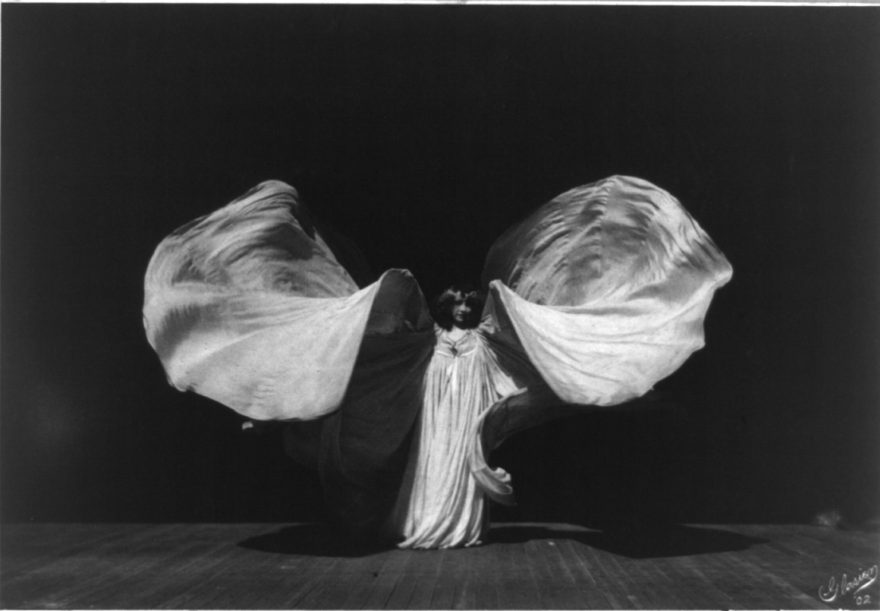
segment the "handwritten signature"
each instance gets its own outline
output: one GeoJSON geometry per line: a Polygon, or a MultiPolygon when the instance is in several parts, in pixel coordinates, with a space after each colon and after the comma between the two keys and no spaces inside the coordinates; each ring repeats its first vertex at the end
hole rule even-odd
{"type": "Polygon", "coordinates": [[[857,604],[862,605],[872,602],[869,594],[859,594],[878,580],[878,565],[875,564],[867,569],[860,570],[857,574],[850,576],[843,572],[839,580],[834,576],[830,577],[829,581],[821,586],[818,591],[819,598],[824,602],[832,602],[849,594],[853,594],[857,604]]]}

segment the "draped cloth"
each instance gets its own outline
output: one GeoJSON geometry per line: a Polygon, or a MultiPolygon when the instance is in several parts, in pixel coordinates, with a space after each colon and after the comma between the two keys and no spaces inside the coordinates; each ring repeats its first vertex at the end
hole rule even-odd
{"type": "MultiPolygon", "coordinates": [[[[408,548],[441,548],[481,544],[487,514],[484,510],[486,493],[485,484],[500,485],[507,492],[509,478],[503,470],[492,470],[480,463],[482,455],[473,455],[481,417],[491,406],[523,387],[530,372],[526,361],[502,363],[487,337],[487,325],[474,330],[453,329],[448,331],[437,327],[435,348],[424,379],[423,407],[419,415],[406,470],[393,512],[384,528],[393,539],[401,538],[397,545],[408,548]],[[478,478],[472,471],[476,468],[484,470],[478,478]]],[[[494,496],[505,503],[509,500],[502,494],[494,496]]]]}
{"type": "Polygon", "coordinates": [[[480,326],[459,336],[435,329],[416,281],[406,270],[388,270],[375,282],[359,289],[292,187],[277,181],[265,182],[230,204],[173,232],[156,249],[145,278],[144,328],[173,386],[209,397],[252,419],[291,421],[291,452],[318,468],[329,504],[339,518],[358,532],[385,532],[409,547],[445,547],[478,543],[484,526],[483,496],[511,503],[512,491],[507,473],[487,466],[485,455],[511,434],[576,410],[578,405],[613,406],[643,395],[704,344],[703,322],[714,291],[730,279],[732,269],[717,247],[674,197],[643,179],[614,176],[564,193],[509,230],[490,249],[482,276],[489,293],[480,326]]]}

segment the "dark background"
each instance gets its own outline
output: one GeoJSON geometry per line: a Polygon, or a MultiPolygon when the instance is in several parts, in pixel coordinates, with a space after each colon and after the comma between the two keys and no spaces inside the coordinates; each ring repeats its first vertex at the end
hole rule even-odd
{"type": "Polygon", "coordinates": [[[707,324],[708,347],[658,387],[651,402],[582,416],[523,434],[495,454],[516,479],[520,506],[495,514],[499,519],[591,521],[622,517],[709,522],[803,520],[836,507],[852,523],[878,515],[880,248],[877,244],[880,196],[880,13],[875,9],[539,7],[92,6],[4,4],[2,26],[2,511],[3,520],[111,520],[290,521],[320,518],[323,506],[315,477],[283,458],[277,430],[250,436],[240,432],[241,418],[209,400],[172,391],[144,338],[140,317],[143,272],[155,245],[172,229],[223,204],[263,179],[276,178],[295,184],[317,215],[358,243],[376,272],[392,266],[412,269],[428,296],[454,281],[477,279],[490,242],[527,211],[571,187],[617,173],[646,177],[677,195],[733,262],[735,279],[716,296],[707,324]]]}

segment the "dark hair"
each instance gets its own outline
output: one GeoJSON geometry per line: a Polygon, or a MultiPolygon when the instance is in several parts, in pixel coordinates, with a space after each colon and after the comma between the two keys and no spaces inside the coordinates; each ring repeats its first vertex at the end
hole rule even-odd
{"type": "Polygon", "coordinates": [[[434,318],[437,325],[447,330],[453,328],[452,307],[456,300],[463,296],[467,304],[472,308],[472,318],[467,328],[476,327],[479,323],[485,299],[481,292],[470,285],[464,284],[454,284],[443,291],[434,302],[434,318]]]}

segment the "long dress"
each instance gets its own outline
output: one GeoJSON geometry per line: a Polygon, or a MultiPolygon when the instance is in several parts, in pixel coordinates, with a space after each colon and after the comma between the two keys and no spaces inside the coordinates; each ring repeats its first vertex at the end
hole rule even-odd
{"type": "Polygon", "coordinates": [[[443,329],[437,326],[435,348],[425,376],[424,403],[417,421],[404,480],[388,528],[392,536],[403,538],[396,544],[402,548],[446,548],[481,544],[486,526],[485,495],[472,471],[469,458],[470,444],[476,433],[480,418],[493,404],[517,389],[514,379],[500,368],[480,329],[443,329]]]}
{"type": "Polygon", "coordinates": [[[156,249],[145,276],[144,324],[172,386],[209,397],[251,419],[291,421],[298,457],[317,467],[333,515],[357,533],[390,533],[402,547],[444,547],[476,544],[484,531],[486,498],[509,503],[513,493],[507,473],[487,466],[486,455],[511,434],[589,405],[611,407],[643,395],[704,345],[703,322],[715,291],[729,281],[733,270],[722,253],[673,196],[652,184],[633,177],[615,176],[562,193],[503,234],[490,249],[482,273],[488,296],[480,328],[457,335],[436,331],[416,281],[406,270],[388,270],[374,283],[360,289],[342,265],[293,188],[277,181],[266,182],[220,209],[173,232],[156,249]]]}

